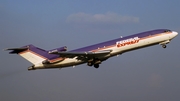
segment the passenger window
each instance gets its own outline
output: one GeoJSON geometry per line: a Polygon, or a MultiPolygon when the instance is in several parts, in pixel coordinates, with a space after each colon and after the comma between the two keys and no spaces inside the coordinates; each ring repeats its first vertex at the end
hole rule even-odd
{"type": "Polygon", "coordinates": [[[171,32],[171,30],[166,30],[163,32],[171,32]]]}

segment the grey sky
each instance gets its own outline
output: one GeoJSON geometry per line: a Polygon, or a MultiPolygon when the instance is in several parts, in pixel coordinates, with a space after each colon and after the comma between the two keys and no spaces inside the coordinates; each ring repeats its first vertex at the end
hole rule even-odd
{"type": "MultiPolygon", "coordinates": [[[[26,68],[32,64],[17,55],[9,55],[8,52],[2,51],[0,55],[1,56],[0,81],[0,101],[10,101],[14,100],[21,101],[50,101],[48,100],[55,101],[59,100],[64,101],[136,101],[176,101],[180,100],[180,80],[179,43],[180,37],[178,36],[164,49],[158,45],[123,54],[118,57],[114,57],[102,63],[99,69],[97,69],[86,66],[86,64],[78,66],[74,68],[57,69],[30,71],[26,68]]],[[[136,0],[132,1],[128,0],[89,0],[37,0],[0,0],[0,49],[14,47],[18,47],[30,44],[46,49],[50,49],[66,45],[69,51],[70,50],[120,37],[154,29],[163,28],[167,28],[176,31],[180,33],[180,23],[179,0],[136,0]]]]}

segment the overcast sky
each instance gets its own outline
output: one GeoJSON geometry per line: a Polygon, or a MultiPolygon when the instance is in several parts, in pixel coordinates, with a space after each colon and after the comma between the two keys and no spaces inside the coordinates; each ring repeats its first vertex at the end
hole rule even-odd
{"type": "MultiPolygon", "coordinates": [[[[178,36],[164,49],[158,45],[126,53],[119,56],[111,58],[101,64],[99,69],[89,67],[85,64],[77,66],[74,68],[71,67],[62,69],[56,69],[29,71],[26,69],[32,64],[17,55],[11,55],[4,51],[0,51],[0,101],[10,101],[14,100],[19,101],[180,101],[180,53],[179,55],[180,48],[179,44],[180,37],[178,36]]],[[[165,28],[179,32],[180,32],[180,0],[0,0],[0,49],[15,47],[19,47],[30,44],[49,50],[57,47],[66,46],[71,50],[100,42],[106,41],[120,37],[154,29],[165,28]]]]}

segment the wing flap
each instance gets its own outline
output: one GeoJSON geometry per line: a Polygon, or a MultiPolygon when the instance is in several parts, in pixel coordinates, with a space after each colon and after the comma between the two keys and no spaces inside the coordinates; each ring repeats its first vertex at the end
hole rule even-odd
{"type": "Polygon", "coordinates": [[[91,52],[49,52],[49,54],[57,54],[61,56],[59,57],[72,58],[77,57],[77,59],[81,60],[85,58],[89,58],[102,56],[110,54],[110,52],[113,50],[101,50],[103,51],[91,52]]]}

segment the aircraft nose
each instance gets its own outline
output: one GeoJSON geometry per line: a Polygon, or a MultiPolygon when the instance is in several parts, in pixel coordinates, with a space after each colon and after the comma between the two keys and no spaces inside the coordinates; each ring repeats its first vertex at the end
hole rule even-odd
{"type": "Polygon", "coordinates": [[[175,38],[178,34],[178,32],[173,31],[172,33],[175,38]]]}

